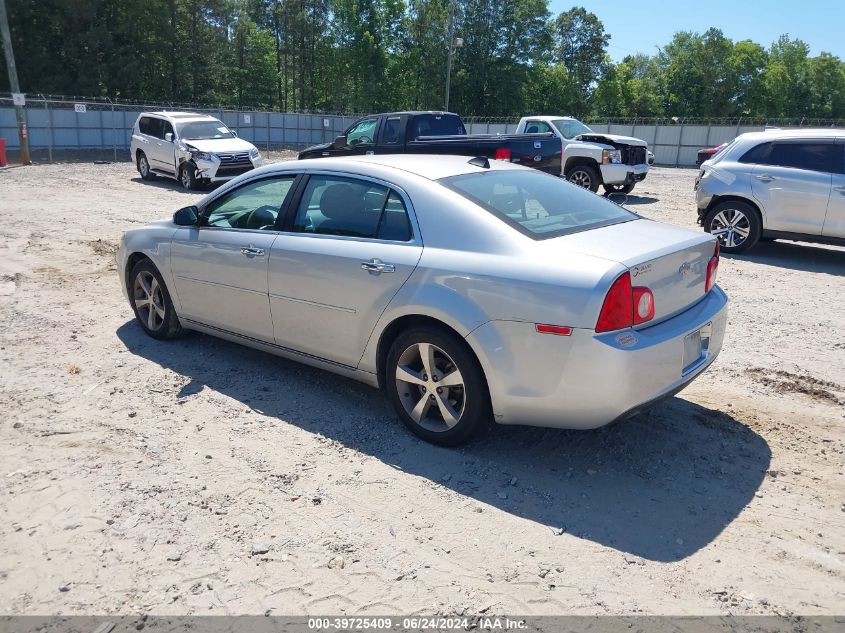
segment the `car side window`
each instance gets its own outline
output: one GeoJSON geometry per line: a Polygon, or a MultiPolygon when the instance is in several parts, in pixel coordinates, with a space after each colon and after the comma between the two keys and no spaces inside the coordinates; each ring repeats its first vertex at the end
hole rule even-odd
{"type": "Polygon", "coordinates": [[[808,141],[806,142],[795,142],[773,143],[772,149],[765,164],[775,166],[787,167],[820,172],[834,172],[835,148],[834,144],[808,141]]]}
{"type": "Polygon", "coordinates": [[[546,123],[542,121],[529,121],[526,127],[525,133],[546,133],[551,132],[550,126],[546,123]]]}
{"type": "Polygon", "coordinates": [[[762,143],[754,147],[747,151],[740,157],[738,162],[750,164],[765,164],[770,152],[772,144],[767,142],[766,143],[762,143]]]}
{"type": "Polygon", "coordinates": [[[290,191],[294,181],[295,176],[284,176],[253,181],[229,192],[214,201],[205,209],[203,226],[260,230],[274,230],[277,218],[286,197],[290,191]]]}
{"type": "Polygon", "coordinates": [[[382,139],[382,144],[387,145],[398,145],[400,141],[401,121],[400,117],[390,117],[386,119],[382,139]]]}
{"type": "Polygon", "coordinates": [[[139,123],[139,131],[144,134],[159,138],[163,138],[163,120],[152,117],[142,117],[139,123]]]}
{"type": "Polygon", "coordinates": [[[360,122],[348,131],[347,135],[347,145],[354,146],[364,144],[373,144],[378,119],[367,119],[360,122]]]}
{"type": "Polygon", "coordinates": [[[294,223],[294,230],[298,232],[380,239],[394,241],[408,241],[413,238],[407,210],[401,197],[394,191],[382,185],[365,181],[341,177],[316,175],[310,177],[301,199],[294,223]]]}
{"type": "MultiPolygon", "coordinates": [[[[174,134],[174,130],[172,124],[168,121],[162,121],[162,129],[161,138],[164,139],[167,133],[174,134]]],[[[174,137],[175,139],[175,134],[174,137]]]]}

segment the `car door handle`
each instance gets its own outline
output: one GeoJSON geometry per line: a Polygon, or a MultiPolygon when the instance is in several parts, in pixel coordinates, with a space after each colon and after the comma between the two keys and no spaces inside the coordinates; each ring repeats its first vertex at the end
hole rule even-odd
{"type": "Polygon", "coordinates": [[[761,174],[755,176],[756,179],[762,182],[770,182],[772,181],[776,179],[772,176],[768,174],[761,174]]]}
{"type": "Polygon", "coordinates": [[[374,258],[372,260],[361,263],[361,268],[369,272],[384,273],[395,273],[395,265],[385,263],[380,260],[374,258]]]}
{"type": "Polygon", "coordinates": [[[265,254],[265,249],[252,246],[247,247],[243,247],[240,249],[241,253],[247,256],[261,256],[265,254]]]}

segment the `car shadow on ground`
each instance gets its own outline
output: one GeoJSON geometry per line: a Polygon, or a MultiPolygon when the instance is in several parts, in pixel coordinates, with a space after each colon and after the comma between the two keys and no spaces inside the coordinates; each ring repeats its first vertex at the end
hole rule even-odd
{"type": "Polygon", "coordinates": [[[131,178],[131,182],[147,186],[151,186],[175,191],[188,194],[204,194],[212,191],[218,187],[221,183],[212,183],[204,186],[196,190],[190,191],[186,190],[177,180],[173,178],[163,177],[159,176],[152,180],[144,180],[139,176],[131,178]]]}
{"type": "MultiPolygon", "coordinates": [[[[676,397],[640,416],[596,431],[585,432],[492,425],[462,449],[446,449],[430,445],[407,433],[380,392],[357,382],[205,335],[191,334],[180,340],[162,343],[146,336],[133,320],[118,328],[117,335],[129,351],[190,379],[175,398],[190,398],[206,387],[242,402],[258,412],[320,434],[380,460],[401,471],[429,479],[468,498],[548,527],[552,534],[568,533],[651,561],[681,561],[711,543],[754,497],[769,465],[771,453],[764,439],[726,413],[706,408],[676,397]]],[[[274,438],[266,444],[276,450],[280,443],[274,438]]],[[[266,433],[278,434],[278,427],[265,428],[266,433]]]]}
{"type": "Polygon", "coordinates": [[[615,193],[611,193],[604,196],[613,202],[622,206],[634,206],[650,204],[659,202],[659,199],[648,196],[641,196],[629,194],[615,193]]]}
{"type": "Polygon", "coordinates": [[[748,251],[741,254],[722,253],[723,257],[733,259],[744,260],[766,265],[801,271],[822,273],[845,277],[845,250],[834,247],[815,246],[788,242],[772,241],[761,241],[748,251]]]}

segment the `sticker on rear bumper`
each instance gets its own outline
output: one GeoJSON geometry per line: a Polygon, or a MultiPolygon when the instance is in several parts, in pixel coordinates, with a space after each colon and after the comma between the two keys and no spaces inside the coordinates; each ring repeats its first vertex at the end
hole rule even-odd
{"type": "Polygon", "coordinates": [[[623,347],[629,347],[636,344],[638,341],[637,337],[631,332],[627,332],[625,333],[620,333],[615,336],[615,339],[618,344],[623,347]]]}

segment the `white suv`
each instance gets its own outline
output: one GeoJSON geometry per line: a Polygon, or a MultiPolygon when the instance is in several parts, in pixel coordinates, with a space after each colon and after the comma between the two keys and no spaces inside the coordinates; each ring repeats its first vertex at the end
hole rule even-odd
{"type": "Polygon", "coordinates": [[[141,114],[133,126],[130,149],[132,157],[143,180],[150,180],[160,175],[176,178],[186,189],[192,190],[208,183],[225,181],[262,165],[262,158],[256,146],[240,138],[222,122],[215,118],[207,115],[183,112],[152,112],[141,114]]]}
{"type": "Polygon", "coordinates": [[[760,239],[783,239],[845,245],[845,130],[829,129],[812,130],[795,129],[758,132],[741,135],[712,158],[703,163],[695,184],[695,196],[698,209],[698,219],[704,229],[718,237],[722,250],[737,253],[749,249],[760,239]]]}

